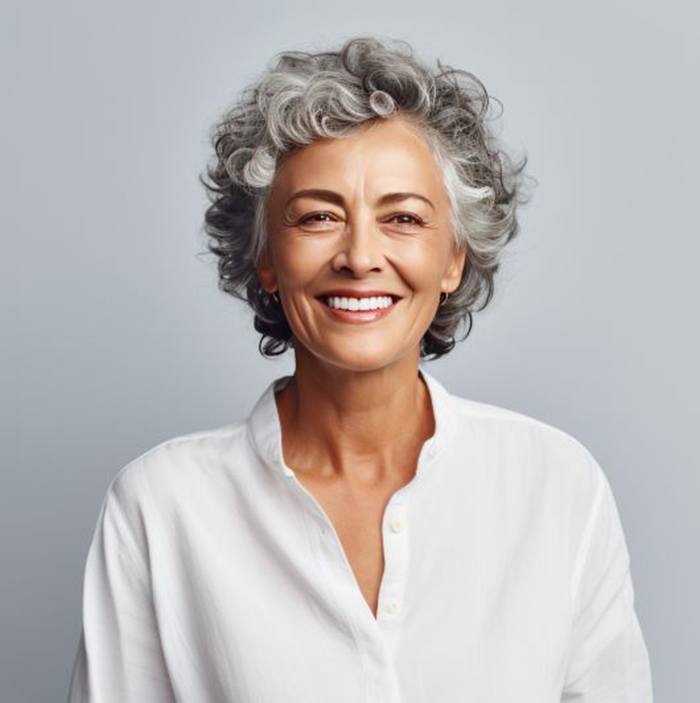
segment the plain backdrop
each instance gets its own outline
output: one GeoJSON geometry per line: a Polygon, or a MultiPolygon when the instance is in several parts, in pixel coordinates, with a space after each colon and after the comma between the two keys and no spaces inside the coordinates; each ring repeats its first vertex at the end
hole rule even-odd
{"type": "Polygon", "coordinates": [[[630,550],[637,609],[649,650],[657,702],[692,699],[700,645],[698,542],[699,457],[698,212],[699,191],[698,12],[691,2],[440,2],[223,2],[67,1],[2,4],[1,221],[2,483],[0,493],[0,698],[10,702],[64,701],[80,630],[83,568],[102,498],[110,480],[124,464],[164,439],[242,419],[270,379],[293,371],[292,352],[272,362],[261,357],[250,311],[217,289],[215,264],[200,228],[206,199],[197,178],[210,155],[207,135],[210,125],[279,50],[335,48],[343,40],[359,33],[407,40],[423,58],[474,71],[505,107],[496,129],[514,154],[528,153],[530,173],[540,182],[522,216],[522,230],[504,257],[492,305],[475,317],[472,333],[451,355],[426,367],[454,393],[527,413],[572,433],[590,449],[611,480],[630,550]]]}

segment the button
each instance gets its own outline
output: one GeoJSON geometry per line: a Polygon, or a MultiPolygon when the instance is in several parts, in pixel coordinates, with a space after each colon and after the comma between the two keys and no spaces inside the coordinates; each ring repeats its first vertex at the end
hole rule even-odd
{"type": "Polygon", "coordinates": [[[397,533],[401,531],[403,527],[403,521],[397,516],[392,519],[390,523],[390,527],[393,532],[397,533]]]}
{"type": "Polygon", "coordinates": [[[386,609],[389,613],[394,614],[397,612],[398,608],[398,603],[394,600],[387,602],[387,604],[386,609]]]}

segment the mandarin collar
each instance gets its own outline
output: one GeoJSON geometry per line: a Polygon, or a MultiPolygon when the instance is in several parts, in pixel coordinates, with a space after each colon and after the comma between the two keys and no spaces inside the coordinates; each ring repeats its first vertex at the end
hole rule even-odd
{"type": "MultiPolygon", "coordinates": [[[[271,381],[256,401],[246,421],[248,437],[264,463],[274,471],[287,478],[295,477],[295,472],[283,461],[281,425],[274,394],[289,383],[293,375],[283,375],[271,381]]],[[[432,374],[419,366],[418,373],[423,376],[429,392],[435,420],[435,432],[425,441],[420,454],[416,473],[421,476],[424,466],[433,463],[449,444],[454,425],[454,408],[452,395],[432,374]]]]}

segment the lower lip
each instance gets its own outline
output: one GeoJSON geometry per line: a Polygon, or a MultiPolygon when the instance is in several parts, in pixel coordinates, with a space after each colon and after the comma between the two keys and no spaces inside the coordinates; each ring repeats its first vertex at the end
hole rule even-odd
{"type": "Polygon", "coordinates": [[[322,306],[333,318],[344,322],[355,323],[368,323],[384,318],[393,311],[397,304],[401,302],[402,298],[398,298],[393,304],[388,307],[374,310],[354,311],[337,309],[331,307],[321,300],[317,299],[322,306]]]}

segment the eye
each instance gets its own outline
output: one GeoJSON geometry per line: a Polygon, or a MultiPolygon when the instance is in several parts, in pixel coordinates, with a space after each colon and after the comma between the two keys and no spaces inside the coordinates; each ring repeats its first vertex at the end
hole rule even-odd
{"type": "MultiPolygon", "coordinates": [[[[332,213],[326,212],[318,212],[307,215],[300,220],[300,224],[328,224],[335,221],[335,217],[332,213]]],[[[410,213],[398,213],[388,218],[388,222],[399,220],[396,224],[407,226],[422,226],[425,224],[422,219],[410,213]]]]}
{"type": "Polygon", "coordinates": [[[408,218],[409,221],[398,222],[397,224],[406,225],[422,225],[425,223],[420,218],[412,214],[408,213],[399,213],[394,215],[390,219],[389,217],[390,221],[399,218],[408,218]]]}
{"type": "Polygon", "coordinates": [[[313,223],[327,223],[333,220],[327,219],[315,219],[318,218],[329,218],[333,217],[331,213],[325,212],[319,212],[317,213],[313,213],[309,215],[304,217],[300,222],[300,224],[313,223]]]}

